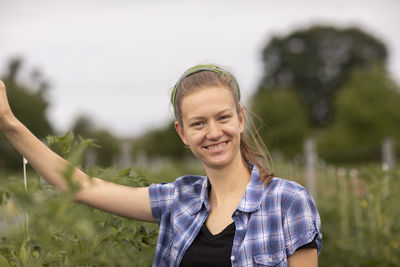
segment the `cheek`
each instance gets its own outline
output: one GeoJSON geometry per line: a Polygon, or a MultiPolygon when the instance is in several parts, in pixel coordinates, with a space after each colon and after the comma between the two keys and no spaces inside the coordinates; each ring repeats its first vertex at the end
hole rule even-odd
{"type": "Polygon", "coordinates": [[[189,131],[187,137],[188,135],[188,140],[187,140],[189,145],[196,145],[202,142],[203,138],[204,138],[204,134],[200,131],[189,131]]]}
{"type": "Polygon", "coordinates": [[[240,136],[240,135],[242,131],[241,127],[240,126],[240,125],[235,123],[235,124],[230,125],[226,127],[226,130],[230,135],[235,136],[240,136]]]}

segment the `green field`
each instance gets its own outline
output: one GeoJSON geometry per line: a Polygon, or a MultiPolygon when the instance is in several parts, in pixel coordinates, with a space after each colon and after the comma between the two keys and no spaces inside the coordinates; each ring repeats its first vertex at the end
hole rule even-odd
{"type": "MultiPolygon", "coordinates": [[[[56,192],[32,171],[28,173],[28,192],[25,192],[22,173],[1,173],[0,186],[0,217],[3,223],[0,232],[1,239],[0,246],[0,266],[7,266],[6,261],[11,266],[151,266],[157,235],[157,225],[138,223],[99,211],[71,201],[71,193],[62,193],[56,192]]],[[[323,250],[319,257],[320,266],[400,266],[400,222],[397,218],[400,214],[400,168],[385,172],[378,166],[373,165],[355,168],[339,168],[321,165],[317,170],[317,194],[315,200],[322,220],[323,250]]],[[[154,182],[171,181],[181,175],[188,173],[202,173],[200,165],[171,163],[157,164],[157,168],[138,167],[133,170],[118,171],[114,169],[95,169],[90,172],[95,175],[119,183],[135,186],[143,186],[154,182]]],[[[304,179],[304,170],[300,164],[286,163],[275,163],[276,176],[294,180],[305,186],[304,179]]]]}

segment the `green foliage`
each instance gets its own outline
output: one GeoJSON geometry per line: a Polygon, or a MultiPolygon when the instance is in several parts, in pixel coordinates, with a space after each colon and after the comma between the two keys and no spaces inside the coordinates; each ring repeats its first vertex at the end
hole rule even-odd
{"type": "MultiPolygon", "coordinates": [[[[45,96],[48,89],[48,84],[43,79],[38,71],[32,71],[30,80],[22,83],[19,78],[23,62],[20,58],[9,61],[8,72],[0,78],[3,80],[7,88],[7,93],[10,105],[13,110],[14,115],[25,125],[39,138],[43,138],[53,132],[52,128],[46,116],[47,109],[49,104],[45,96]]],[[[9,168],[17,168],[21,166],[20,156],[9,143],[3,135],[0,135],[0,168],[6,166],[9,168]]]]}
{"type": "Polygon", "coordinates": [[[261,90],[252,97],[251,108],[261,120],[262,124],[258,126],[260,134],[268,148],[273,152],[280,152],[287,157],[292,157],[301,152],[303,139],[306,137],[308,129],[308,121],[305,109],[296,93],[292,90],[281,88],[272,88],[274,89],[261,90]]]}
{"type": "Polygon", "coordinates": [[[174,122],[170,122],[165,128],[155,129],[145,133],[144,135],[140,137],[134,142],[132,152],[133,156],[136,157],[142,154],[151,159],[160,158],[182,159],[187,158],[193,158],[192,154],[189,148],[185,147],[177,133],[174,126],[174,122]]]}
{"type": "Polygon", "coordinates": [[[286,36],[273,38],[267,45],[263,51],[264,69],[264,77],[259,90],[274,87],[290,87],[296,89],[307,107],[309,117],[313,127],[327,125],[333,117],[333,109],[332,104],[335,94],[348,81],[351,72],[355,69],[364,68],[376,64],[385,64],[387,53],[386,47],[380,40],[357,28],[338,29],[331,27],[316,26],[311,28],[296,31],[286,36]]]}
{"type": "Polygon", "coordinates": [[[322,222],[323,242],[323,250],[319,257],[319,262],[321,266],[339,267],[344,266],[400,266],[400,222],[397,217],[400,212],[400,208],[398,204],[400,191],[400,169],[390,171],[383,171],[380,167],[366,166],[359,169],[337,169],[333,168],[322,170],[320,180],[318,180],[320,192],[317,203],[322,222]]]}
{"type": "Polygon", "coordinates": [[[400,91],[398,86],[388,77],[387,73],[380,68],[372,68],[367,71],[358,71],[354,73],[349,83],[339,94],[336,102],[337,114],[334,123],[321,134],[318,146],[320,156],[326,160],[338,163],[348,162],[379,161],[381,154],[381,143],[386,138],[391,138],[399,143],[400,139],[400,91]]]}
{"type": "Polygon", "coordinates": [[[68,132],[63,135],[59,136],[47,136],[47,142],[48,146],[53,148],[54,150],[59,151],[59,153],[74,165],[77,165],[82,159],[83,154],[85,150],[89,147],[100,147],[96,144],[96,140],[92,139],[84,139],[81,137],[76,138],[72,132],[68,132]]]}
{"type": "MultiPolygon", "coordinates": [[[[5,233],[0,232],[0,254],[12,266],[151,266],[157,235],[156,226],[136,222],[94,209],[71,200],[77,188],[70,180],[71,173],[67,171],[65,175],[71,190],[63,193],[55,192],[53,188],[39,178],[35,179],[29,179],[28,192],[25,192],[22,179],[13,177],[6,180],[0,185],[1,213],[1,218],[8,223],[9,231],[5,233]]],[[[93,140],[83,140],[77,141],[71,133],[58,137],[48,137],[49,143],[59,148],[63,156],[71,160],[71,166],[79,166],[85,148],[93,144],[93,140]]],[[[90,174],[113,182],[133,186],[146,186],[150,183],[143,177],[136,176],[130,168],[120,171],[113,168],[104,169],[97,167],[90,170],[90,174]]]]}

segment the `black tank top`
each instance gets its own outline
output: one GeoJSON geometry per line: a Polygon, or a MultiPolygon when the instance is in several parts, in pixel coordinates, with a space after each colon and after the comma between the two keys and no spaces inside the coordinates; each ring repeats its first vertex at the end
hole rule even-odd
{"type": "MultiPolygon", "coordinates": [[[[235,231],[235,223],[233,222],[226,227],[223,231],[215,235],[211,234],[205,223],[201,227],[200,231],[193,242],[184,255],[181,262],[180,267],[205,267],[203,266],[212,267],[230,267],[232,263],[230,259],[235,231]]],[[[308,248],[317,248],[315,237],[314,240],[307,244],[302,246],[297,249],[308,248]]]]}
{"type": "Polygon", "coordinates": [[[204,223],[195,239],[184,255],[180,267],[196,267],[200,266],[221,267],[230,267],[231,263],[230,259],[235,231],[235,223],[233,222],[226,227],[223,231],[215,235],[211,234],[206,225],[206,223],[204,223]]]}

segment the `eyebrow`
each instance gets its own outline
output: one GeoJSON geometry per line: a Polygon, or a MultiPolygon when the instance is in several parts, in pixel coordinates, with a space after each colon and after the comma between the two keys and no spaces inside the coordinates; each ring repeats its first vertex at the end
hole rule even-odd
{"type": "MultiPolygon", "coordinates": [[[[216,115],[217,116],[227,112],[231,112],[232,108],[228,108],[224,109],[218,112],[216,115]]],[[[188,121],[195,120],[203,119],[206,117],[198,116],[193,116],[195,117],[191,117],[187,119],[188,121]]]]}

